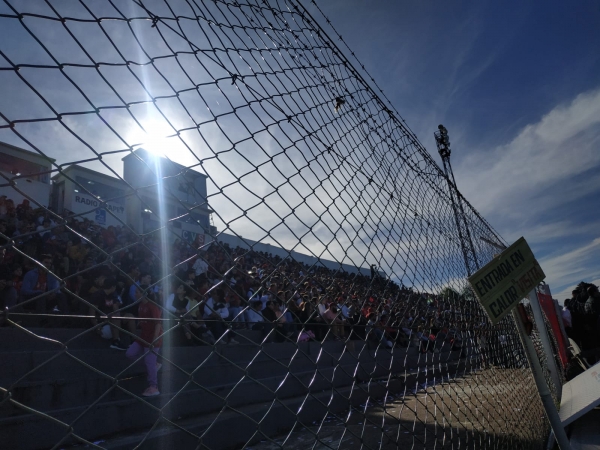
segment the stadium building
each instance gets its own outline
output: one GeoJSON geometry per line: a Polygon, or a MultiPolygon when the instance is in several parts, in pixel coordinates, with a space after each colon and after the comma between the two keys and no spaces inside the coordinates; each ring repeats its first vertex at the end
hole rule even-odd
{"type": "Polygon", "coordinates": [[[32,203],[32,207],[49,207],[52,188],[50,176],[54,159],[49,160],[38,154],[0,141],[0,174],[1,178],[0,189],[0,194],[14,201],[15,205],[20,203],[25,199],[34,199],[37,205],[32,203]]]}
{"type": "Polygon", "coordinates": [[[342,269],[351,273],[360,272],[369,276],[370,269],[323,259],[293,251],[265,242],[260,242],[221,232],[217,237],[217,229],[210,224],[210,210],[207,200],[207,176],[141,148],[123,157],[123,179],[73,164],[63,169],[51,178],[55,160],[49,160],[36,153],[0,142],[0,173],[4,179],[4,186],[0,187],[0,195],[5,195],[17,204],[27,197],[41,207],[48,208],[61,215],[73,215],[79,218],[85,218],[102,227],[122,225],[129,227],[139,234],[149,233],[160,228],[161,217],[169,224],[170,232],[166,235],[173,239],[179,237],[183,240],[201,245],[212,241],[215,235],[219,241],[232,247],[250,248],[284,258],[291,257],[296,261],[311,265],[318,263],[333,270],[342,269]],[[15,189],[8,183],[11,179],[15,182],[15,189]]]}
{"type": "Polygon", "coordinates": [[[211,210],[208,208],[206,176],[194,170],[168,160],[143,149],[139,149],[123,157],[123,177],[127,185],[135,190],[136,195],[127,195],[126,199],[127,211],[127,222],[136,232],[147,233],[160,228],[161,217],[166,221],[173,220],[172,226],[182,238],[191,242],[195,241],[204,242],[206,234],[214,234],[217,230],[211,230],[210,221],[211,210]]]}
{"type": "Polygon", "coordinates": [[[112,226],[127,224],[125,195],[127,191],[127,185],[120,179],[76,165],[72,165],[53,177],[52,196],[52,207],[58,214],[70,213],[78,217],[86,218],[102,226],[112,226]]]}

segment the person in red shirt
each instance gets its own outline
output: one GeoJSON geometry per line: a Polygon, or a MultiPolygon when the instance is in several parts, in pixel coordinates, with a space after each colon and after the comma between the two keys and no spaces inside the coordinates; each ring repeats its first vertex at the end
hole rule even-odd
{"type": "Polygon", "coordinates": [[[152,292],[147,292],[148,286],[141,285],[136,291],[136,299],[139,303],[138,314],[141,331],[140,337],[132,343],[127,350],[126,355],[130,360],[136,360],[142,356],[147,370],[147,378],[149,386],[141,395],[147,397],[160,395],[158,388],[158,377],[157,373],[162,365],[157,363],[157,359],[162,343],[163,326],[161,320],[142,320],[145,319],[160,319],[162,316],[162,311],[152,299],[152,292]]]}

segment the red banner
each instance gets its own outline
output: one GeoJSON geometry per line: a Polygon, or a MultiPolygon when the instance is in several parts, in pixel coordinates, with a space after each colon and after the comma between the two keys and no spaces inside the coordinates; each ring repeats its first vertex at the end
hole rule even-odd
{"type": "Polygon", "coordinates": [[[558,345],[559,357],[564,368],[568,364],[567,348],[558,320],[553,300],[551,296],[546,294],[538,293],[538,299],[549,322],[557,342],[558,345]]]}

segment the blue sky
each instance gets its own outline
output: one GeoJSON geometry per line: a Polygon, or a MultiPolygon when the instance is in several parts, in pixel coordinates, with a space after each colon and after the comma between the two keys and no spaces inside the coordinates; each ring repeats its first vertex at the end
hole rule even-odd
{"type": "MultiPolygon", "coordinates": [[[[580,280],[600,282],[600,1],[559,2],[507,1],[468,1],[432,2],[328,0],[317,2],[321,9],[436,160],[441,164],[432,134],[440,122],[448,128],[453,151],[452,162],[458,186],[465,196],[509,242],[525,235],[545,271],[554,296],[562,301],[580,280]]],[[[306,2],[307,7],[319,18],[314,6],[306,2]]]]}
{"type": "MultiPolygon", "coordinates": [[[[556,298],[563,299],[580,280],[600,282],[600,209],[598,203],[600,180],[600,3],[596,0],[572,2],[462,1],[443,2],[386,0],[322,0],[317,3],[438,164],[433,134],[440,122],[448,128],[453,151],[452,161],[459,189],[509,243],[525,235],[545,271],[556,298]]],[[[320,143],[308,140],[282,154],[282,146],[301,135],[284,121],[272,135],[256,134],[256,145],[246,145],[250,130],[261,130],[260,120],[281,113],[264,102],[233,116],[231,108],[244,108],[245,98],[272,96],[277,89],[291,90],[295,82],[281,76],[267,89],[256,84],[251,74],[268,66],[300,64],[287,49],[260,54],[266,59],[252,61],[249,53],[241,65],[233,52],[223,56],[222,66],[211,64],[212,46],[222,45],[205,22],[181,21],[188,38],[203,49],[204,68],[184,54],[178,59],[196,82],[209,82],[196,91],[172,94],[191,85],[171,57],[150,65],[148,57],[189,49],[188,43],[174,35],[161,23],[152,28],[148,20],[88,22],[67,21],[66,25],[81,44],[80,48],[60,21],[27,16],[24,21],[60,63],[90,64],[90,59],[118,65],[65,68],[64,74],[54,68],[23,68],[19,71],[58,112],[78,112],[58,119],[12,70],[0,70],[0,109],[10,120],[49,116],[50,121],[18,124],[18,132],[60,163],[97,157],[94,152],[109,152],[143,144],[189,166],[200,162],[209,176],[210,204],[219,214],[215,221],[220,230],[228,223],[246,237],[260,240],[262,232],[252,221],[277,234],[282,216],[288,215],[279,240],[290,248],[298,243],[295,235],[306,234],[297,250],[321,252],[336,226],[352,209],[342,203],[336,217],[327,217],[328,206],[318,202],[337,187],[319,185],[323,170],[304,174],[308,181],[292,178],[308,153],[320,143]],[[231,83],[224,68],[247,77],[245,83],[231,83]],[[197,131],[181,106],[186,105],[195,122],[209,121],[197,131]],[[264,180],[286,184],[277,192],[264,180]],[[123,58],[145,64],[124,66],[123,58]],[[109,36],[123,54],[118,54],[103,32],[109,36]],[[241,210],[253,207],[252,214],[240,217],[241,210]],[[107,108],[95,115],[90,105],[107,108]],[[260,172],[248,173],[252,165],[261,165],[260,172]],[[165,32],[170,50],[157,32],[165,32]],[[178,136],[169,138],[173,132],[191,128],[178,136]],[[211,78],[226,77],[216,86],[211,78]],[[218,120],[210,121],[215,114],[226,114],[218,120]],[[123,103],[146,102],[124,108],[123,103]],[[149,97],[165,97],[153,104],[149,97]],[[216,124],[228,129],[225,137],[216,124]],[[307,201],[301,196],[317,194],[307,201]]],[[[89,20],[92,16],[139,17],[146,14],[131,2],[97,2],[36,2],[15,0],[0,4],[0,14],[12,14],[9,4],[18,10],[53,17],[50,5],[64,16],[89,20]]],[[[1,18],[0,23],[0,48],[14,64],[55,64],[14,18],[1,18]]],[[[352,139],[362,140],[350,114],[335,113],[331,105],[317,106],[319,96],[331,94],[316,90],[303,98],[320,116],[302,125],[314,128],[323,117],[338,123],[352,139]]],[[[328,258],[347,253],[362,265],[374,255],[364,258],[366,245],[353,243],[353,227],[369,218],[353,217],[342,228],[351,234],[330,246],[328,258]]],[[[365,202],[367,217],[377,205],[387,224],[386,205],[370,187],[347,193],[350,204],[358,199],[365,202]]],[[[219,22],[234,8],[201,1],[197,13],[219,22]]],[[[120,153],[86,165],[95,169],[120,174],[120,153]]],[[[251,32],[252,45],[273,48],[273,39],[283,42],[281,35],[251,32]]],[[[310,2],[302,2],[352,61],[351,55],[310,2]]],[[[409,243],[404,235],[396,244],[400,253],[422,251],[419,240],[409,243]]],[[[29,148],[10,128],[0,128],[0,140],[29,148]]],[[[145,0],[157,15],[170,15],[162,0],[145,0]]],[[[423,269],[396,268],[411,273],[413,284],[428,271],[426,262],[423,269]]],[[[253,0],[257,7],[257,21],[278,21],[253,0]]],[[[188,13],[190,2],[171,0],[176,10],[188,13]]],[[[375,241],[381,254],[388,243],[375,231],[375,241]]],[[[231,30],[221,29],[236,46],[242,41],[231,30]]],[[[298,108],[291,96],[279,99],[285,107],[298,108]]],[[[445,273],[446,281],[459,273],[456,265],[445,273]]],[[[358,161],[366,168],[378,162],[368,159],[358,161]]],[[[10,69],[10,64],[0,56],[0,68],[10,69]]],[[[308,72],[295,68],[295,73],[305,77],[308,72]]],[[[404,220],[394,218],[397,226],[404,227],[404,220]]],[[[345,174],[349,183],[353,180],[351,171],[345,174]]],[[[362,231],[366,243],[373,237],[362,231]]]]}

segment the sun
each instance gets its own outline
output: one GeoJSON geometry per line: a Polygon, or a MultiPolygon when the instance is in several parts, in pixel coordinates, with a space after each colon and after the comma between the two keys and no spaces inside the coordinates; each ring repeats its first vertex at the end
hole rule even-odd
{"type": "Polygon", "coordinates": [[[169,154],[169,150],[177,139],[177,133],[170,125],[163,120],[149,119],[141,122],[143,127],[138,127],[130,132],[128,138],[133,148],[142,148],[158,156],[164,157],[169,154]]]}

